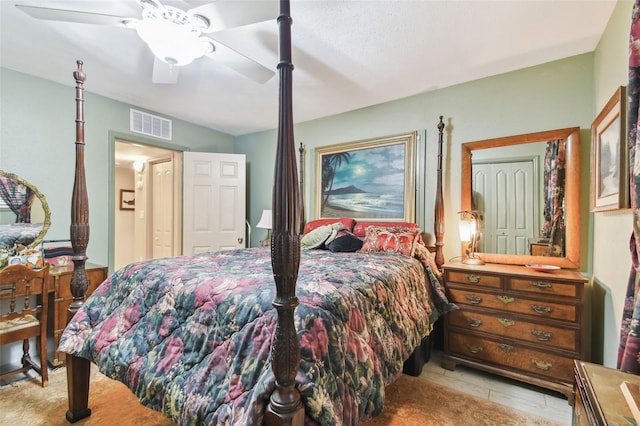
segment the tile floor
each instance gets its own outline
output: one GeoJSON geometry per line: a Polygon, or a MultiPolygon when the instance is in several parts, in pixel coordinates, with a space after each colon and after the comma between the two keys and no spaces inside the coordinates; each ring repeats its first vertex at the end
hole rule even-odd
{"type": "Polygon", "coordinates": [[[425,364],[422,371],[421,378],[446,386],[517,409],[544,417],[569,426],[572,424],[572,409],[564,395],[548,390],[463,366],[457,366],[454,372],[443,369],[440,362],[441,351],[433,349],[429,362],[425,364]]]}

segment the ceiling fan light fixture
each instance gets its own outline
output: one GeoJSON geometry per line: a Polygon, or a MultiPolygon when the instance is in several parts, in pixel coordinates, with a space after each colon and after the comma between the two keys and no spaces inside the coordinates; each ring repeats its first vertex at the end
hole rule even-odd
{"type": "Polygon", "coordinates": [[[200,38],[202,21],[192,19],[184,11],[164,5],[163,10],[144,8],[142,20],[136,22],[135,27],[138,34],[157,58],[171,65],[180,66],[188,65],[194,60],[212,51],[211,42],[205,38],[200,38]]]}

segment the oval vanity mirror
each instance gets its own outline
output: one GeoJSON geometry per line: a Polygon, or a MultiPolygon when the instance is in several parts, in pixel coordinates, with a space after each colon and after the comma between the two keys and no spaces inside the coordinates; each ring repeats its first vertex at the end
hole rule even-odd
{"type": "Polygon", "coordinates": [[[46,199],[35,186],[14,174],[0,170],[0,249],[11,250],[17,245],[32,249],[40,244],[50,226],[50,211],[46,199]]]}
{"type": "Polygon", "coordinates": [[[542,264],[574,269],[580,267],[580,252],[579,207],[580,203],[579,172],[579,127],[574,127],[471,142],[462,144],[462,211],[476,211],[480,219],[477,255],[485,262],[511,264],[542,264]],[[564,172],[561,166],[563,156],[565,165],[564,172]]]}

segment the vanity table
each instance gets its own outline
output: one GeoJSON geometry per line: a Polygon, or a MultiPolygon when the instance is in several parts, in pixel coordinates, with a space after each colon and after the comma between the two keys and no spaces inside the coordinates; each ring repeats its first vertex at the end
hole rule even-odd
{"type": "MultiPolygon", "coordinates": [[[[68,322],[67,316],[69,307],[73,299],[71,292],[70,286],[74,265],[72,264],[63,266],[59,266],[50,270],[49,277],[49,292],[53,297],[53,303],[50,302],[49,317],[48,322],[50,326],[49,334],[52,335],[53,347],[54,354],[52,358],[49,351],[49,359],[52,365],[56,367],[63,365],[65,361],[65,354],[57,351],[62,333],[68,322]]],[[[107,278],[107,267],[95,264],[87,263],[85,266],[88,282],[87,297],[107,278]]]]}
{"type": "Polygon", "coordinates": [[[450,301],[457,304],[461,308],[444,316],[444,347],[442,366],[453,371],[457,365],[464,365],[560,392],[568,398],[569,404],[573,405],[574,359],[585,360],[586,356],[584,310],[586,278],[578,272],[562,269],[549,272],[538,272],[524,266],[499,264],[467,265],[460,262],[451,262],[443,266],[446,291],[450,301]]]}

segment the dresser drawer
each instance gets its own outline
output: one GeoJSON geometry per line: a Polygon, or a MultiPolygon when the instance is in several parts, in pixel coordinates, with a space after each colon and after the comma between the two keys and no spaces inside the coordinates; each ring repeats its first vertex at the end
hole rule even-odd
{"type": "Polygon", "coordinates": [[[505,312],[526,314],[544,318],[576,322],[580,319],[578,314],[579,310],[575,305],[552,302],[544,300],[537,300],[501,293],[488,293],[464,289],[449,288],[448,298],[452,302],[458,304],[478,306],[500,310],[505,312]]]}
{"type": "Polygon", "coordinates": [[[576,298],[580,296],[580,292],[583,287],[581,283],[580,284],[573,282],[563,282],[553,281],[552,279],[544,280],[533,278],[516,278],[514,277],[507,280],[507,288],[514,291],[565,297],[576,298]]]}
{"type": "Polygon", "coordinates": [[[474,311],[470,308],[449,312],[448,316],[449,326],[456,327],[471,331],[480,331],[502,337],[521,340],[537,344],[542,348],[554,348],[571,351],[578,352],[580,348],[580,330],[576,329],[553,326],[546,324],[541,324],[530,321],[524,320],[519,317],[503,313],[494,313],[490,314],[474,311]]]}
{"type": "Polygon", "coordinates": [[[522,347],[510,341],[496,341],[480,337],[449,331],[449,352],[508,368],[520,370],[525,372],[551,379],[555,379],[565,382],[573,382],[573,358],[522,347]]]}
{"type": "Polygon", "coordinates": [[[471,284],[475,286],[482,287],[499,289],[502,288],[502,282],[499,276],[480,273],[475,272],[447,271],[446,281],[449,283],[453,282],[456,283],[471,284]]]}

